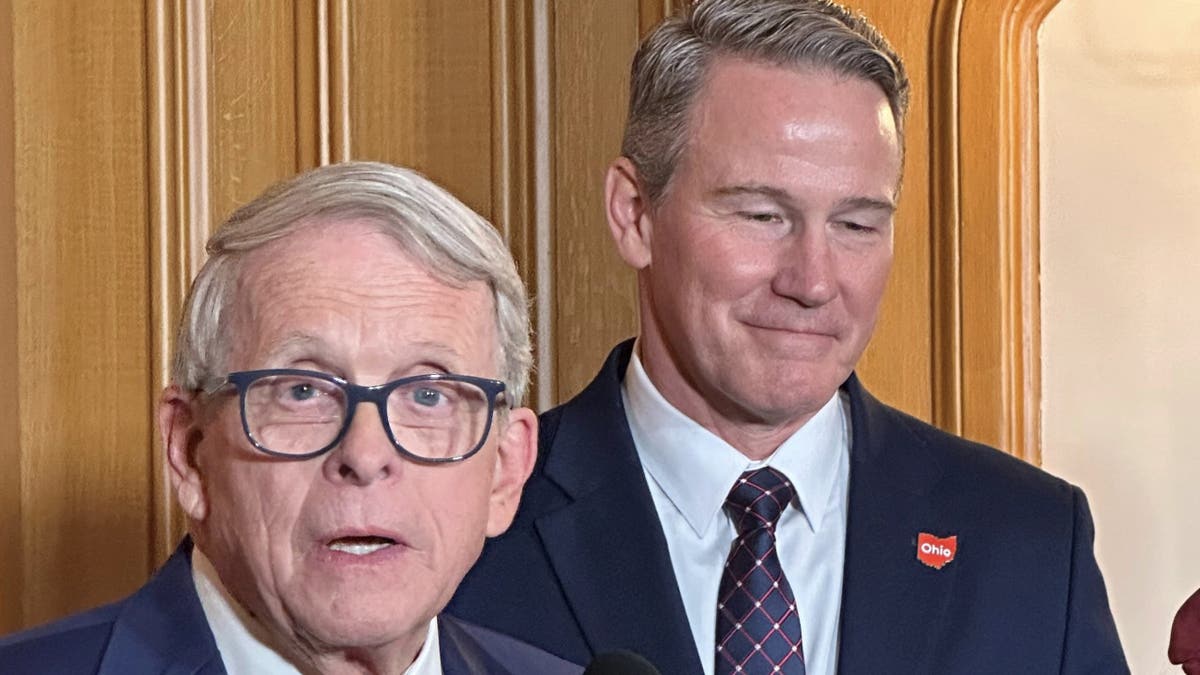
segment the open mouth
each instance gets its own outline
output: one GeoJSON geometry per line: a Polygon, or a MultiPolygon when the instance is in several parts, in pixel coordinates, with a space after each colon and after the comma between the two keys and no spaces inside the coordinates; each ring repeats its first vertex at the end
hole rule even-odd
{"type": "Polygon", "coordinates": [[[328,548],[335,551],[360,556],[365,556],[395,545],[396,541],[390,538],[377,536],[349,536],[336,538],[327,543],[328,548]]]}

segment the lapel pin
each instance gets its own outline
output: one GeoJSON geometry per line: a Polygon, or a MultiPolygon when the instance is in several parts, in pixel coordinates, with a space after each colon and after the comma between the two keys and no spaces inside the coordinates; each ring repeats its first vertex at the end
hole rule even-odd
{"type": "Polygon", "coordinates": [[[940,569],[953,560],[956,554],[957,542],[957,535],[943,538],[936,537],[929,533],[922,532],[917,535],[917,558],[921,563],[936,569],[940,569]]]}

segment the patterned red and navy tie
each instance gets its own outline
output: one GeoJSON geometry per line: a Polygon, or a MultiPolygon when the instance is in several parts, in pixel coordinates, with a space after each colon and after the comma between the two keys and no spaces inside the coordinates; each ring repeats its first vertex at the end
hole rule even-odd
{"type": "Polygon", "coordinates": [[[780,471],[767,467],[742,474],[727,498],[725,508],[734,522],[738,535],[725,566],[719,587],[716,638],[716,675],[740,673],[750,675],[783,673],[789,675],[805,674],[800,623],[794,596],[782,569],[776,547],[775,528],[782,512],[796,492],[790,481],[780,471]]]}

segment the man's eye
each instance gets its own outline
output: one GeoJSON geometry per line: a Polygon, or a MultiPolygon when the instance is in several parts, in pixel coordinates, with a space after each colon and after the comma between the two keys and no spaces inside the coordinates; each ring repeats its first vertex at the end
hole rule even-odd
{"type": "Polygon", "coordinates": [[[430,388],[422,388],[414,390],[413,395],[414,402],[422,406],[431,407],[435,406],[442,402],[444,397],[440,391],[430,388]]]}
{"type": "Polygon", "coordinates": [[[305,383],[292,385],[288,390],[288,395],[292,400],[299,401],[305,401],[317,396],[319,392],[313,385],[305,383]]]}
{"type": "Polygon", "coordinates": [[[845,229],[852,232],[868,233],[876,230],[873,227],[849,221],[844,221],[839,224],[845,229]]]}
{"type": "Polygon", "coordinates": [[[737,214],[744,219],[764,223],[775,223],[782,222],[782,215],[772,212],[766,212],[747,211],[737,214]]]}

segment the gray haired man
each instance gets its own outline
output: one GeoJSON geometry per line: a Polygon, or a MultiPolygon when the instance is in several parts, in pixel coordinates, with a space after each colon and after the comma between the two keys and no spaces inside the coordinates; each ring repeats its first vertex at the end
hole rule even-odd
{"type": "Polygon", "coordinates": [[[495,632],[439,615],[488,537],[507,529],[535,457],[536,419],[522,404],[531,359],[525,291],[505,244],[490,225],[448,193],[414,172],[383,164],[349,163],[317,169],[275,186],[231,216],[208,243],[209,258],[194,283],[182,319],[171,383],[162,394],[158,415],[172,483],[191,534],[153,579],[126,600],[0,641],[0,672],[23,673],[405,673],[411,675],[577,673],[581,669],[495,632]]]}

